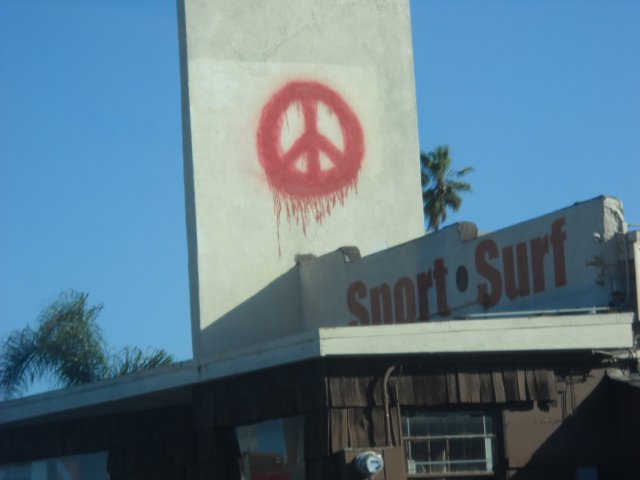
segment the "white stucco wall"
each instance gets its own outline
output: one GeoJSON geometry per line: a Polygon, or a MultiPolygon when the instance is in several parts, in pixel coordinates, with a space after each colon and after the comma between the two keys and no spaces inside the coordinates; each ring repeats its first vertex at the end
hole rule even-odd
{"type": "MultiPolygon", "coordinates": [[[[413,239],[423,233],[414,77],[408,0],[363,1],[359,0],[280,0],[258,1],[180,0],[183,81],[185,156],[194,342],[196,356],[209,355],[250,332],[234,332],[234,310],[294,266],[294,256],[299,253],[325,254],[345,245],[358,245],[363,255],[413,239]],[[224,319],[223,329],[214,325],[224,319]]],[[[273,301],[290,302],[290,311],[278,305],[285,318],[273,319],[259,306],[244,305],[244,311],[255,316],[257,338],[275,334],[300,317],[300,297],[273,301]]]]}

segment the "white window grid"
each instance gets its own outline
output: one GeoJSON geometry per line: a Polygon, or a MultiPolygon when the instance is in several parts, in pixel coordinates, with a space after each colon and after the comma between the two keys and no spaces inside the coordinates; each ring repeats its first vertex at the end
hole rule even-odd
{"type": "Polygon", "coordinates": [[[453,412],[445,413],[423,412],[412,412],[411,415],[403,416],[402,420],[405,425],[406,431],[404,435],[404,440],[408,466],[409,476],[416,478],[448,478],[476,476],[481,477],[492,476],[494,472],[494,458],[495,434],[489,426],[490,416],[481,412],[453,412]],[[437,417],[474,416],[482,418],[482,432],[476,433],[429,435],[412,435],[411,428],[411,419],[417,415],[427,417],[437,417]],[[446,446],[445,451],[450,452],[450,442],[457,439],[483,439],[485,455],[481,458],[461,459],[451,459],[433,460],[431,452],[431,443],[438,441],[444,441],[446,446]],[[413,459],[412,447],[417,443],[426,443],[429,460],[423,461],[413,459]],[[463,467],[469,465],[469,469],[454,467],[463,467]],[[477,468],[482,464],[485,468],[477,468]]]}

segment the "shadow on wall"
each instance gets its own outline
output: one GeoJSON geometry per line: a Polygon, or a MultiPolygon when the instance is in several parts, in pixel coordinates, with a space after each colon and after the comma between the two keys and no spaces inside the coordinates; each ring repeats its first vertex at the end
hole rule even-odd
{"type": "Polygon", "coordinates": [[[333,327],[347,324],[346,311],[342,303],[337,299],[342,298],[347,289],[348,282],[347,263],[361,258],[358,249],[354,247],[344,247],[319,257],[311,255],[296,255],[295,266],[269,283],[268,285],[212,323],[200,332],[199,345],[199,356],[201,360],[211,359],[216,355],[246,348],[254,349],[264,342],[274,341],[321,327],[333,327]]]}
{"type": "Polygon", "coordinates": [[[299,268],[295,266],[282,275],[278,277],[257,293],[215,321],[200,332],[199,345],[199,354],[201,359],[243,348],[248,346],[298,333],[303,331],[302,313],[303,315],[299,268]]]}
{"type": "Polygon", "coordinates": [[[621,382],[610,380],[615,386],[617,401],[617,410],[618,442],[621,470],[621,474],[620,478],[627,478],[640,479],[640,437],[638,433],[640,430],[640,386],[634,386],[621,382]]]}
{"type": "MultiPolygon", "coordinates": [[[[640,394],[635,396],[634,418],[630,418],[632,425],[624,416],[624,411],[618,409],[620,401],[615,382],[604,375],[604,370],[584,374],[566,374],[563,388],[558,389],[558,400],[555,404],[524,412],[505,411],[505,445],[508,462],[507,478],[513,480],[567,480],[639,479],[639,468],[636,462],[639,455],[637,433],[640,429],[640,415],[636,413],[640,404],[640,394]],[[628,442],[631,437],[635,443],[635,448],[629,448],[628,442]]],[[[632,403],[627,401],[627,408],[631,408],[632,403]]]]}

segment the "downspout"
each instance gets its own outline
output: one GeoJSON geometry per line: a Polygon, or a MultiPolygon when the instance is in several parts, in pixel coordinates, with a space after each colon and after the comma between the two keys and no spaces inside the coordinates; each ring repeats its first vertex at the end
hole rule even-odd
{"type": "Polygon", "coordinates": [[[383,389],[383,396],[385,419],[385,426],[386,442],[388,446],[392,446],[391,430],[390,411],[389,405],[388,382],[391,375],[396,368],[396,366],[389,366],[384,374],[382,387],[383,389]]]}

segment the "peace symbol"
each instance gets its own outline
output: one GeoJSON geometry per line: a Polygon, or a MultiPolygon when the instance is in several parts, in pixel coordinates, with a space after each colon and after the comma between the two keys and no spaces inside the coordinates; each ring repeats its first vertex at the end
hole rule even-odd
{"type": "Polygon", "coordinates": [[[310,81],[294,81],[287,84],[276,93],[263,108],[257,135],[257,146],[260,162],[268,178],[269,183],[277,190],[291,196],[301,198],[317,197],[337,191],[355,183],[364,155],[363,131],[357,116],[339,94],[321,83],[310,81]],[[282,150],[281,137],[285,113],[290,106],[297,104],[301,106],[304,122],[304,131],[286,152],[282,150]],[[320,103],[326,105],[337,118],[344,140],[344,146],[342,150],[332,143],[318,128],[318,107],[320,103]],[[331,161],[333,167],[321,170],[320,161],[321,152],[331,161]],[[296,162],[302,157],[306,158],[306,169],[302,171],[296,167],[296,162]]]}

